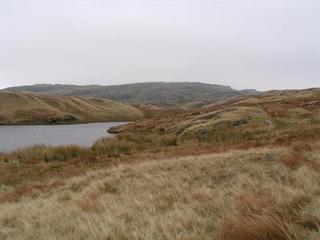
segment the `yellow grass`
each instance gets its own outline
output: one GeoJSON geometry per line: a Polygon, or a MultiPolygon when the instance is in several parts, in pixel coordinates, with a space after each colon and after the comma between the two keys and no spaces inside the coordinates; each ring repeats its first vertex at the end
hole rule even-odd
{"type": "Polygon", "coordinates": [[[92,98],[70,97],[56,97],[30,93],[4,92],[0,92],[0,124],[41,124],[78,123],[87,122],[110,121],[129,121],[139,119],[143,117],[143,112],[135,107],[125,104],[109,100],[92,98]]]}
{"type": "MultiPolygon", "coordinates": [[[[285,148],[261,148],[256,150],[233,151],[223,154],[216,154],[170,159],[163,161],[153,161],[90,172],[79,177],[72,178],[62,187],[41,194],[35,198],[28,197],[17,202],[0,205],[0,239],[151,239],[277,239],[319,239],[320,203],[319,199],[320,185],[318,171],[305,164],[294,170],[281,164],[281,157],[291,151],[285,148]]],[[[317,146],[316,150],[309,152],[308,159],[314,163],[320,164],[320,153],[317,146]]]]}

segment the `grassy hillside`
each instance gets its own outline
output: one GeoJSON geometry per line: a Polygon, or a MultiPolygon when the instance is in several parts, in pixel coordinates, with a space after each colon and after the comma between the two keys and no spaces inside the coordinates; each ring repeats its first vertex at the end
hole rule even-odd
{"type": "Polygon", "coordinates": [[[320,89],[308,89],[310,90],[290,91],[278,91],[268,92],[255,96],[249,96],[239,97],[224,101],[196,110],[185,113],[166,114],[166,116],[148,119],[117,128],[117,132],[126,131],[145,131],[175,136],[178,142],[190,141],[209,142],[223,142],[240,143],[244,141],[260,142],[264,144],[270,141],[280,142],[290,140],[290,138],[295,138],[295,134],[315,134],[320,126],[320,89]]]}
{"type": "Polygon", "coordinates": [[[182,104],[192,102],[212,102],[241,94],[254,93],[256,92],[252,90],[237,91],[227,86],[189,82],[174,83],[156,82],[151,82],[147,83],[141,83],[110,86],[99,86],[95,85],[87,86],[63,85],[50,85],[44,84],[9,88],[8,90],[19,91],[28,91],[60,96],[86,96],[104,98],[125,102],[143,104],[182,104]]]}
{"type": "Polygon", "coordinates": [[[89,149],[71,146],[53,148],[38,146],[0,155],[0,238],[7,239],[144,239],[149,240],[153,239],[276,240],[318,240],[320,236],[320,89],[310,89],[298,91],[278,91],[252,97],[240,97],[186,113],[173,113],[137,121],[116,129],[118,136],[113,139],[102,139],[89,149]]]}
{"type": "Polygon", "coordinates": [[[105,121],[124,121],[135,120],[143,117],[143,113],[136,108],[125,104],[103,99],[74,97],[55,97],[38,94],[3,91],[0,94],[0,124],[51,124],[74,123],[105,121]]]}

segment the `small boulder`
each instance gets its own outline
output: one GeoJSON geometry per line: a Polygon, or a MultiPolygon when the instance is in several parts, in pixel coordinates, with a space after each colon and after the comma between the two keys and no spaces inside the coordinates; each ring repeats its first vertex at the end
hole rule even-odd
{"type": "Polygon", "coordinates": [[[77,117],[73,115],[64,115],[63,120],[65,122],[73,122],[77,120],[77,117]]]}
{"type": "Polygon", "coordinates": [[[201,129],[199,132],[199,138],[203,140],[207,139],[208,137],[208,129],[201,129]]]}
{"type": "Polygon", "coordinates": [[[166,134],[167,133],[167,129],[163,127],[162,127],[159,129],[161,134],[166,134]]]}
{"type": "Polygon", "coordinates": [[[270,120],[264,120],[264,123],[270,126],[274,123],[270,120]]]}
{"type": "Polygon", "coordinates": [[[238,120],[233,123],[234,128],[235,127],[239,127],[240,126],[248,123],[248,119],[244,118],[239,120],[238,120]]]}
{"type": "Polygon", "coordinates": [[[121,130],[117,127],[110,127],[107,131],[108,133],[113,134],[118,134],[120,131],[121,130]]]}

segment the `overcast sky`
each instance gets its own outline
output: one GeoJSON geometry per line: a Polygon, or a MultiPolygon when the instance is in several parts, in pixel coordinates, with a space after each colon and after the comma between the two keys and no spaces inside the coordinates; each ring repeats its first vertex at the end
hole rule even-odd
{"type": "Polygon", "coordinates": [[[320,0],[129,0],[0,0],[0,87],[41,83],[80,84],[98,84],[105,85],[152,81],[194,81],[229,85],[236,89],[255,88],[259,90],[297,88],[320,87],[320,0]]]}

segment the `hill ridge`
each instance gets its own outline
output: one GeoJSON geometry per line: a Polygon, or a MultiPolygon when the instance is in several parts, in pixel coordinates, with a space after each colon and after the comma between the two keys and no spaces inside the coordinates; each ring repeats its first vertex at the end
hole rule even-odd
{"type": "Polygon", "coordinates": [[[137,83],[132,83],[128,84],[104,86],[100,85],[87,85],[83,86],[77,85],[49,84],[44,84],[28,85],[17,87],[11,87],[4,90],[17,91],[28,91],[38,93],[42,93],[55,96],[73,96],[96,97],[109,99],[124,102],[138,104],[183,104],[202,101],[207,102],[214,102],[239,95],[248,94],[254,94],[258,91],[251,89],[240,91],[232,89],[230,86],[197,82],[141,82],[137,83]]]}

